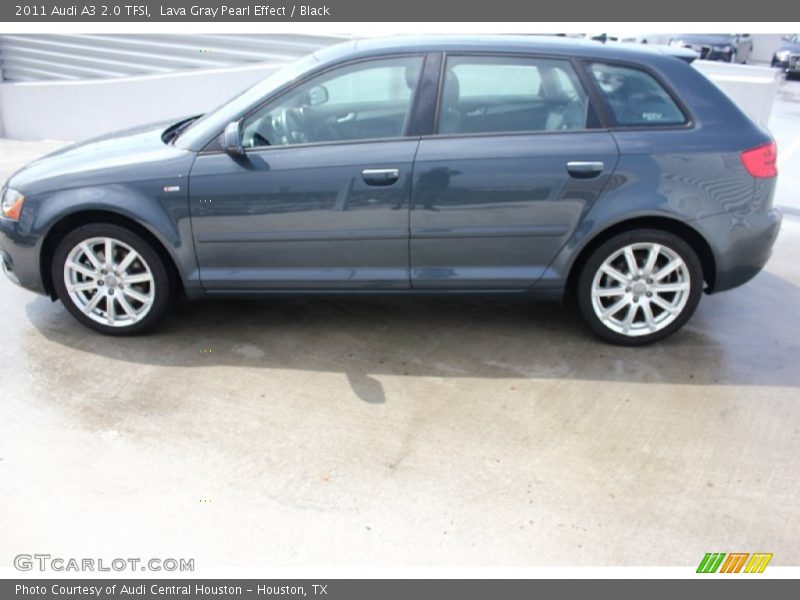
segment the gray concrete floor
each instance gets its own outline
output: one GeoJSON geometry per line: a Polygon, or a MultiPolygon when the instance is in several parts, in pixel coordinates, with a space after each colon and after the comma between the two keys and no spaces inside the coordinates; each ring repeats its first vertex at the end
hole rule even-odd
{"type": "MultiPolygon", "coordinates": [[[[622,349],[602,344],[589,335],[573,309],[545,305],[457,300],[212,302],[181,306],[154,336],[113,340],[83,329],[58,305],[0,281],[0,538],[0,565],[22,551],[67,556],[194,556],[198,568],[287,565],[694,565],[709,551],[773,551],[775,565],[800,564],[800,218],[789,213],[767,270],[739,290],[704,298],[695,317],[682,332],[662,344],[642,349],[622,349]]],[[[799,209],[800,107],[786,92],[776,107],[773,127],[784,149],[779,204],[799,209]]],[[[49,145],[4,141],[0,143],[0,168],[6,175],[49,145]]]]}

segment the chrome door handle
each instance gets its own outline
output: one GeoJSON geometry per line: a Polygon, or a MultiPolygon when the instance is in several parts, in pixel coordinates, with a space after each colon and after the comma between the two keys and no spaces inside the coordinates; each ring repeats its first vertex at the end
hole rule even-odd
{"type": "Polygon", "coordinates": [[[569,161],[566,166],[568,173],[575,178],[592,178],[601,174],[604,168],[604,163],[600,161],[569,161]]]}
{"type": "Polygon", "coordinates": [[[378,186],[386,186],[394,184],[399,179],[399,169],[389,168],[385,169],[364,169],[362,172],[362,177],[367,184],[378,186]]]}

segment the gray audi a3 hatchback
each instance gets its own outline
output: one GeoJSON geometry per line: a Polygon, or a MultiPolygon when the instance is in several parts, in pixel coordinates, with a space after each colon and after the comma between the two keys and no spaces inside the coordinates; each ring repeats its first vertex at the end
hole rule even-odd
{"type": "Polygon", "coordinates": [[[5,273],[19,285],[60,300],[81,323],[108,335],[147,331],[165,315],[175,297],[255,297],[286,294],[505,294],[552,300],[573,294],[589,327],[607,341],[634,346],[671,335],[689,319],[703,294],[727,290],[749,281],[766,263],[782,219],[772,205],[776,179],[776,148],[770,134],[744,114],[725,94],[684,60],[653,48],[531,37],[472,37],[400,38],[351,42],[322,50],[272,74],[267,79],[203,116],[127,131],[73,145],[34,162],[10,177],[2,191],[0,255],[5,273]]]}

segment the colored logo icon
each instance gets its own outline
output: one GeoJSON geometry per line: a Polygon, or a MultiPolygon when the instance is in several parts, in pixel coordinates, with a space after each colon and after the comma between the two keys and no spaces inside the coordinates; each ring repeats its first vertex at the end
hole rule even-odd
{"type": "Polygon", "coordinates": [[[763,573],[773,556],[773,553],[706,553],[704,557],[701,561],[696,571],[698,573],[763,573]]]}

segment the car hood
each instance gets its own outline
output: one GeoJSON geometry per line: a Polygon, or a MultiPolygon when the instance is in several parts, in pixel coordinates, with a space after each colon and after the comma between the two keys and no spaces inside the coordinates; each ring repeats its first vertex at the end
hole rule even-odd
{"type": "Polygon", "coordinates": [[[53,190],[126,181],[185,176],[190,163],[184,160],[194,154],[166,143],[162,139],[162,134],[174,121],[150,124],[111,133],[67,146],[31,162],[9,178],[7,185],[27,195],[53,190]]]}
{"type": "Polygon", "coordinates": [[[800,52],[800,43],[786,43],[777,48],[776,52],[786,51],[787,50],[793,52],[800,52]]]}

